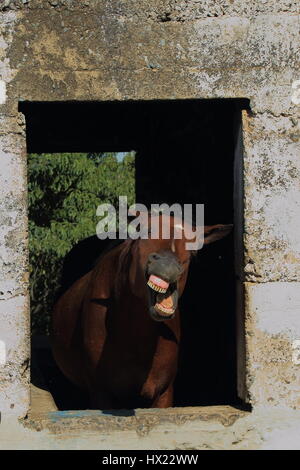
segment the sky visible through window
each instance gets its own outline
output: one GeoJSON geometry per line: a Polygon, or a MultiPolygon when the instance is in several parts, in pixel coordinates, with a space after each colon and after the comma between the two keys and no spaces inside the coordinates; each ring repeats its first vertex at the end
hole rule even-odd
{"type": "Polygon", "coordinates": [[[120,162],[124,159],[125,155],[129,152],[118,152],[117,155],[117,160],[120,162]]]}

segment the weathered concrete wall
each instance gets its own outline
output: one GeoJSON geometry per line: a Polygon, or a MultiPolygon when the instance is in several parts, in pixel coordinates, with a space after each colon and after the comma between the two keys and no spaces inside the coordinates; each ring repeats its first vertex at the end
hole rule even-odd
{"type": "Polygon", "coordinates": [[[243,115],[244,163],[244,223],[245,267],[243,280],[246,295],[245,312],[246,387],[249,401],[256,407],[284,405],[293,408],[299,407],[299,364],[293,360],[294,341],[300,338],[299,317],[300,247],[299,240],[300,206],[299,149],[299,100],[290,98],[298,92],[292,85],[300,78],[299,17],[296,1],[280,0],[253,1],[239,0],[144,1],[48,0],[5,0],[1,3],[0,70],[0,152],[1,175],[0,286],[1,340],[7,354],[0,365],[0,401],[2,410],[14,411],[20,416],[26,414],[29,400],[28,385],[29,340],[27,280],[26,161],[24,123],[18,111],[18,101],[162,99],[208,98],[250,98],[251,112],[243,115]]]}
{"type": "Polygon", "coordinates": [[[0,404],[1,412],[15,413],[18,417],[25,414],[28,407],[29,395],[29,332],[27,244],[27,195],[25,130],[23,116],[17,112],[18,100],[8,89],[16,73],[11,69],[9,55],[11,48],[16,20],[14,13],[10,12],[1,15],[0,29],[1,33],[0,40],[0,140],[0,256],[0,340],[2,344],[0,362],[0,404]]]}
{"type": "Polygon", "coordinates": [[[300,364],[294,357],[294,347],[300,336],[300,320],[299,316],[300,298],[300,240],[299,236],[300,222],[300,172],[299,121],[296,113],[281,113],[278,117],[266,112],[244,117],[244,152],[245,232],[244,236],[245,248],[245,296],[247,360],[247,388],[250,394],[250,400],[255,405],[277,405],[284,403],[294,408],[300,408],[300,364]]]}
{"type": "Polygon", "coordinates": [[[294,345],[300,335],[299,315],[300,299],[300,284],[295,282],[284,282],[280,283],[269,282],[258,284],[246,283],[246,329],[248,350],[247,365],[247,384],[253,406],[259,406],[278,405],[285,404],[292,408],[300,408],[300,402],[299,345],[297,355],[294,345]]]}
{"type": "Polygon", "coordinates": [[[247,413],[221,406],[219,407],[205,407],[201,409],[194,408],[157,410],[136,410],[135,416],[126,417],[122,416],[104,415],[99,412],[79,412],[51,413],[47,416],[40,415],[33,423],[27,423],[26,426],[19,425],[7,415],[0,426],[0,449],[101,449],[107,450],[107,454],[116,449],[148,449],[190,450],[195,449],[206,450],[290,449],[300,449],[299,439],[300,427],[300,411],[278,408],[251,413],[247,413]]]}

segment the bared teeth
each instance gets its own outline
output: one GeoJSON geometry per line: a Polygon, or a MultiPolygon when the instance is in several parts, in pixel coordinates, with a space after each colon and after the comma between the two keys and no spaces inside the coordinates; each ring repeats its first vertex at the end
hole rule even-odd
{"type": "Polygon", "coordinates": [[[161,293],[165,293],[167,290],[167,289],[160,287],[159,287],[152,282],[153,281],[148,280],[147,285],[152,289],[157,292],[161,293]]]}
{"type": "Polygon", "coordinates": [[[156,304],[155,307],[158,311],[169,314],[173,314],[175,310],[172,308],[168,308],[164,307],[160,304],[156,304]]]}

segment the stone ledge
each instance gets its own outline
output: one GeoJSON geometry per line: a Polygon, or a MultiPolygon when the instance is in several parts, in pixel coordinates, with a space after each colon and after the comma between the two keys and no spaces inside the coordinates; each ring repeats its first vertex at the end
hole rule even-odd
{"type": "Polygon", "coordinates": [[[147,434],[155,427],[159,425],[169,426],[176,425],[174,426],[182,425],[188,422],[197,422],[198,425],[205,428],[207,424],[211,426],[216,430],[233,425],[238,419],[250,415],[249,412],[230,406],[215,406],[156,409],[118,410],[104,411],[92,410],[58,411],[54,411],[46,413],[36,414],[29,413],[28,418],[23,421],[24,426],[40,431],[46,429],[57,435],[62,434],[72,434],[85,431],[110,433],[116,431],[135,431],[138,435],[143,436],[147,434]]]}
{"type": "MultiPolygon", "coordinates": [[[[206,450],[210,449],[216,450],[283,449],[299,449],[300,411],[292,410],[285,407],[257,407],[251,413],[242,411],[229,406],[213,406],[211,407],[166,409],[135,410],[136,416],[116,416],[106,415],[100,412],[90,412],[82,411],[83,415],[99,415],[92,420],[99,420],[103,425],[109,420],[115,420],[115,428],[112,430],[107,427],[89,428],[81,425],[76,427],[76,415],[72,419],[73,411],[64,413],[70,417],[65,420],[63,425],[57,424],[49,428],[50,415],[40,416],[39,418],[44,427],[40,426],[39,433],[37,425],[33,427],[30,417],[25,420],[19,420],[7,414],[3,414],[0,426],[0,449],[62,449],[118,450],[157,449],[206,450]],[[239,416],[231,425],[225,426],[220,423],[220,415],[230,416],[231,412],[239,416]],[[171,417],[175,414],[183,418],[180,425],[171,417]],[[136,421],[135,425],[125,427],[120,424],[130,422],[136,421]],[[155,419],[158,414],[161,418],[156,425],[155,419]],[[146,418],[153,421],[146,426],[146,418]],[[196,419],[188,419],[191,413],[196,419]],[[137,416],[142,417],[137,425],[137,416]]],[[[52,419],[57,418],[57,413],[51,413],[52,419]]]]}

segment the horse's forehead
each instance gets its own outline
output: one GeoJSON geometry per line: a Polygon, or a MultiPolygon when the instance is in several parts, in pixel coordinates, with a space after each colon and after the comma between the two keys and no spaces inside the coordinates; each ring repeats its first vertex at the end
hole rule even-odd
{"type": "Polygon", "coordinates": [[[149,218],[151,223],[152,221],[156,224],[158,220],[164,224],[168,224],[172,227],[183,230],[186,224],[190,227],[192,225],[185,221],[183,221],[181,217],[179,217],[167,214],[153,214],[155,215],[150,214],[149,218]]]}

